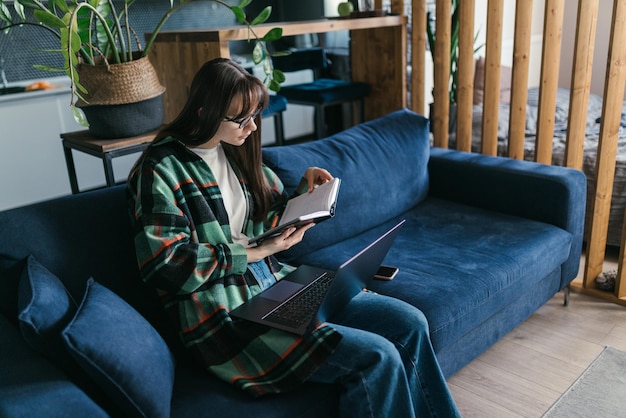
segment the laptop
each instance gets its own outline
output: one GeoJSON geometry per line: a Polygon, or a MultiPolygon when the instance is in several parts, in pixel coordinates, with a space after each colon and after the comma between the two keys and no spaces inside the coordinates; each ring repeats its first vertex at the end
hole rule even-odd
{"type": "Polygon", "coordinates": [[[303,335],[329,319],[348,304],[352,298],[369,285],[405,221],[403,220],[344,263],[335,271],[305,265],[301,266],[278,282],[230,312],[231,317],[244,319],[299,335],[303,335]]]}

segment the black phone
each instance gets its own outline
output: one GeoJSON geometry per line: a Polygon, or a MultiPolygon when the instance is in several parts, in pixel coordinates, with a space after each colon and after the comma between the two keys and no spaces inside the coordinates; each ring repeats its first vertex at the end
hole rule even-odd
{"type": "Polygon", "coordinates": [[[397,267],[382,265],[381,265],[375,275],[375,279],[382,280],[392,280],[397,274],[399,270],[397,267]]]}

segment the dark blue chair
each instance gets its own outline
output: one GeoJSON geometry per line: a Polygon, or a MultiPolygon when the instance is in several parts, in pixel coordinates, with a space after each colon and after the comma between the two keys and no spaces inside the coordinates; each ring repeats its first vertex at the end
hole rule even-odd
{"type": "Polygon", "coordinates": [[[273,117],[274,122],[275,134],[275,145],[284,145],[283,113],[286,109],[287,105],[287,99],[280,95],[270,95],[269,105],[264,109],[261,115],[263,119],[264,118],[273,117]]]}
{"type": "Polygon", "coordinates": [[[352,103],[356,105],[355,113],[358,119],[356,123],[364,121],[363,108],[364,98],[370,94],[370,84],[322,77],[322,71],[329,65],[324,48],[293,49],[289,55],[276,56],[272,58],[274,67],[286,73],[309,69],[314,72],[314,81],[300,84],[281,86],[280,95],[284,96],[289,103],[315,107],[315,137],[319,139],[326,136],[327,130],[325,115],[325,107],[346,103],[352,103]]]}

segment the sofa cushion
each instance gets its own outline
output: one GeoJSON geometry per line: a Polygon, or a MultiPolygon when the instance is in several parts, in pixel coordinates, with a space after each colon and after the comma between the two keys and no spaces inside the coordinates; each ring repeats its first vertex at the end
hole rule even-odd
{"type": "Polygon", "coordinates": [[[27,258],[20,259],[0,254],[0,313],[4,315],[10,322],[17,326],[17,313],[18,287],[19,279],[27,258]]]}
{"type": "Polygon", "coordinates": [[[74,318],[62,332],[65,345],[75,359],[126,415],[133,417],[169,417],[170,406],[174,376],[174,361],[167,345],[153,327],[127,303],[107,288],[90,279],[82,302],[74,318]]]}
{"type": "Polygon", "coordinates": [[[62,359],[68,357],[60,337],[61,330],[69,323],[77,308],[76,304],[59,279],[50,272],[31,255],[27,258],[26,263],[21,273],[18,290],[18,317],[21,331],[24,338],[32,348],[48,357],[56,359],[62,359]]]}
{"type": "MultiPolygon", "coordinates": [[[[399,274],[391,282],[375,281],[369,286],[371,290],[403,300],[423,311],[429,322],[432,342],[436,351],[443,349],[503,309],[513,300],[559,268],[569,255],[573,235],[553,225],[430,197],[417,207],[398,217],[407,220],[383,263],[399,267],[399,274]]],[[[394,220],[346,241],[325,248],[303,258],[303,263],[334,269],[393,225],[394,220]]],[[[559,281],[552,281],[551,295],[558,291],[559,281]]]]}
{"type": "Polygon", "coordinates": [[[328,169],[334,176],[343,179],[338,199],[335,217],[318,225],[307,232],[304,240],[283,255],[293,263],[303,255],[353,236],[393,218],[415,206],[424,199],[428,192],[428,178],[429,140],[428,123],[426,119],[408,110],[400,110],[384,117],[355,126],[339,134],[324,139],[301,144],[263,149],[263,160],[282,180],[288,192],[294,192],[306,168],[316,166],[328,169]]]}
{"type": "Polygon", "coordinates": [[[30,349],[15,325],[2,315],[0,315],[0,346],[2,350],[0,357],[0,417],[88,417],[93,418],[110,416],[57,367],[49,361],[30,349]]]}

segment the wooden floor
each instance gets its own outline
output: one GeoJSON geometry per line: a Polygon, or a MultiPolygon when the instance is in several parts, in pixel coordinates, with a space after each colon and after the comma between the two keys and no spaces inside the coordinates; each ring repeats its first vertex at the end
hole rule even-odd
{"type": "MultiPolygon", "coordinates": [[[[605,346],[611,346],[626,351],[626,307],[608,302],[579,293],[571,292],[569,306],[563,307],[563,293],[559,293],[523,323],[487,351],[448,380],[449,387],[463,417],[472,418],[540,417],[577,378],[600,353],[605,346]]],[[[605,270],[613,266],[605,264],[605,270]]]]}

